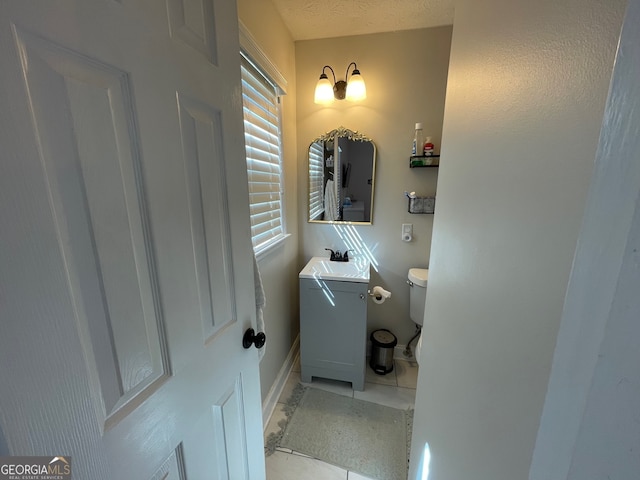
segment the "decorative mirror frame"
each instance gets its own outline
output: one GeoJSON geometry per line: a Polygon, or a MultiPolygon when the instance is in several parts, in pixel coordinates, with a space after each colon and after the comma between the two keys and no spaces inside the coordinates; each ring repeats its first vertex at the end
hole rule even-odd
{"type": "Polygon", "coordinates": [[[333,224],[343,224],[372,225],[373,219],[375,184],[376,159],[377,149],[374,141],[363,133],[340,126],[333,130],[327,132],[312,140],[307,151],[307,175],[308,179],[307,202],[307,210],[306,214],[308,223],[333,224]],[[339,138],[345,138],[352,141],[370,143],[373,149],[372,155],[371,178],[371,192],[369,214],[369,221],[333,220],[315,220],[310,218],[311,201],[310,197],[311,187],[311,177],[309,173],[310,168],[309,155],[309,151],[312,145],[319,142],[334,142],[339,138]]]}
{"type": "Polygon", "coordinates": [[[353,131],[342,126],[341,126],[336,129],[330,131],[313,140],[312,143],[320,141],[334,141],[335,137],[342,138],[346,138],[353,141],[369,142],[373,144],[375,152],[375,144],[372,139],[361,133],[357,131],[353,131]]]}

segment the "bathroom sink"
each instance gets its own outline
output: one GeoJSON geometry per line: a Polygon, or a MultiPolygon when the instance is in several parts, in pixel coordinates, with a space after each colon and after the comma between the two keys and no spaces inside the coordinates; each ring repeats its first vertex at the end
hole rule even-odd
{"type": "Polygon", "coordinates": [[[317,278],[325,280],[344,281],[365,283],[369,283],[370,273],[369,262],[353,258],[346,262],[341,262],[331,261],[325,257],[313,257],[302,270],[299,275],[299,278],[317,278]]]}

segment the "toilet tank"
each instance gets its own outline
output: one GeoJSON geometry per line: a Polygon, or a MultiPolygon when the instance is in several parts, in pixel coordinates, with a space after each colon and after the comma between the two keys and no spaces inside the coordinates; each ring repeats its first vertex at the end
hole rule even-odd
{"type": "Polygon", "coordinates": [[[410,286],[410,317],[413,322],[421,326],[423,325],[426,294],[426,289],[428,278],[428,269],[418,268],[410,268],[408,275],[408,282],[410,286]]]}

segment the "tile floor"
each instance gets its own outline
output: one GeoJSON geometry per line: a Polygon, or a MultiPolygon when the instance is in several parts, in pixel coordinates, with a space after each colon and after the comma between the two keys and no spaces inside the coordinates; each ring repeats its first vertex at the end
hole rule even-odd
{"type": "MultiPolygon", "coordinates": [[[[418,368],[416,363],[403,360],[395,360],[394,370],[388,374],[383,376],[375,374],[368,366],[365,382],[365,389],[361,392],[352,390],[351,383],[314,378],[311,384],[300,382],[300,367],[298,358],[287,380],[286,385],[278,401],[283,402],[289,398],[292,390],[297,383],[301,383],[339,394],[396,408],[405,409],[414,406],[418,368]]],[[[287,449],[279,449],[271,455],[266,457],[267,480],[299,480],[305,478],[312,478],[316,480],[386,480],[384,479],[371,479],[287,449]]],[[[277,424],[284,416],[282,409],[283,403],[278,403],[275,408],[265,431],[265,440],[269,433],[279,430],[277,424]]]]}

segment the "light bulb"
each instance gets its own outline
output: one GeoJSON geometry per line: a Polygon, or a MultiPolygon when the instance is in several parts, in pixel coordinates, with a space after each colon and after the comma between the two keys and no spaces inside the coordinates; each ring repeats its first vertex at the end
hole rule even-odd
{"type": "Polygon", "coordinates": [[[334,101],[334,94],[333,87],[328,79],[326,75],[323,74],[318,81],[315,90],[314,102],[317,104],[328,104],[334,101]]]}
{"type": "Polygon", "coordinates": [[[366,87],[362,76],[358,70],[354,70],[352,75],[347,84],[346,95],[346,99],[350,101],[358,101],[366,99],[366,87]]]}

